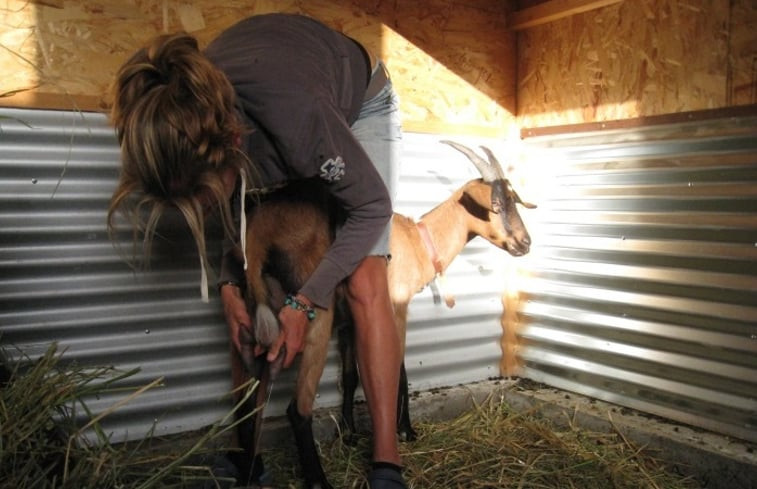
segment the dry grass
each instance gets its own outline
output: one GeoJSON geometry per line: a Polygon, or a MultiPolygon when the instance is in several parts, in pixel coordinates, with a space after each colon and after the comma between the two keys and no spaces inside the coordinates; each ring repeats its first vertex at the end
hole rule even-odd
{"type": "MultiPolygon", "coordinates": [[[[535,415],[517,414],[499,399],[490,399],[453,420],[434,423],[416,423],[419,439],[401,446],[407,483],[411,489],[461,488],[564,489],[688,489],[699,487],[693,481],[666,471],[660,462],[616,433],[599,433],[578,429],[557,429],[546,420],[535,415]]],[[[364,475],[368,464],[369,440],[362,436],[354,447],[347,446],[339,439],[322,444],[322,458],[325,470],[334,486],[346,488],[367,488],[364,475]]],[[[295,452],[286,446],[266,453],[268,465],[279,487],[296,488],[300,485],[295,452]]]]}
{"type": "MultiPolygon", "coordinates": [[[[112,445],[98,423],[111,412],[153,385],[148,385],[134,391],[111,409],[95,416],[89,412],[83,399],[106,392],[134,372],[118,372],[110,368],[86,368],[60,363],[60,356],[52,346],[47,354],[34,361],[28,361],[23,369],[6,372],[0,400],[0,489],[51,488],[107,489],[196,488],[209,478],[209,468],[196,461],[210,460],[222,450],[217,441],[234,428],[234,410],[216,424],[192,437],[188,444],[164,443],[149,437],[136,443],[112,445]]],[[[698,487],[694,482],[668,472],[647,452],[634,445],[617,433],[598,433],[580,429],[559,429],[536,415],[516,413],[500,399],[491,398],[451,421],[433,423],[416,423],[419,440],[401,445],[406,478],[411,489],[461,488],[552,489],[689,489],[698,487]]],[[[357,436],[351,446],[339,438],[321,444],[324,468],[336,488],[366,488],[365,473],[369,460],[370,447],[368,436],[357,436]]],[[[278,487],[300,488],[301,482],[294,446],[288,444],[266,453],[268,466],[278,487]]],[[[246,386],[248,396],[252,393],[255,385],[246,386]]],[[[222,487],[229,487],[229,483],[218,480],[222,487]]]]}
{"type": "MultiPolygon", "coordinates": [[[[195,437],[187,444],[165,443],[150,436],[132,443],[112,444],[100,425],[101,420],[146,390],[158,384],[160,379],[143,387],[129,390],[123,399],[108,409],[94,416],[87,407],[86,399],[117,389],[122,392],[117,384],[137,372],[120,372],[110,367],[85,367],[63,361],[53,344],[43,356],[35,360],[27,359],[10,368],[3,357],[0,405],[0,489],[142,489],[195,487],[211,477],[208,466],[192,465],[197,460],[207,459],[221,449],[216,442],[235,426],[232,421],[238,405],[221,420],[195,437]]],[[[246,397],[252,394],[256,385],[245,385],[246,397]]]]}

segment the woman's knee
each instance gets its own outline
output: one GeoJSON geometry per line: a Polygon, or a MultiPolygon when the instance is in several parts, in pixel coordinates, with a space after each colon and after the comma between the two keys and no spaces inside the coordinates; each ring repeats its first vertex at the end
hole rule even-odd
{"type": "Polygon", "coordinates": [[[349,278],[347,285],[347,291],[350,302],[353,303],[368,305],[378,300],[383,300],[388,296],[387,267],[386,258],[378,256],[368,256],[358,266],[349,278]]]}

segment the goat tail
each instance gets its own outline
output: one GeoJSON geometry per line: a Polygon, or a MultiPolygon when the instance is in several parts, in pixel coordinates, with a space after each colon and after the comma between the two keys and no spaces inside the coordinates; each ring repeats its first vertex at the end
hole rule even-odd
{"type": "Polygon", "coordinates": [[[279,333],[279,324],[276,315],[269,305],[272,285],[260,271],[262,264],[257,262],[253,257],[251,264],[246,273],[248,285],[247,292],[248,296],[247,301],[250,307],[254,307],[254,339],[256,344],[268,349],[278,337],[279,333]]]}
{"type": "Polygon", "coordinates": [[[270,347],[279,335],[279,324],[276,315],[270,307],[264,303],[258,303],[255,313],[255,337],[256,343],[266,348],[270,347]]]}

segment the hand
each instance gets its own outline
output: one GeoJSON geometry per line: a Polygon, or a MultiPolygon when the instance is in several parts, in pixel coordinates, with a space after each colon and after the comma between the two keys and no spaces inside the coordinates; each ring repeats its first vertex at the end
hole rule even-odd
{"type": "Polygon", "coordinates": [[[240,354],[243,353],[243,346],[239,335],[245,335],[246,339],[245,343],[251,343],[253,337],[251,327],[252,322],[250,317],[243,297],[239,287],[232,285],[223,285],[220,290],[221,299],[223,306],[225,319],[228,325],[231,339],[236,349],[240,354]]]}
{"type": "MultiPolygon", "coordinates": [[[[285,305],[279,312],[278,317],[280,324],[281,332],[278,338],[269,349],[267,360],[271,362],[275,361],[279,354],[280,348],[285,347],[285,356],[283,364],[284,368],[290,367],[294,361],[295,356],[303,350],[304,346],[304,341],[309,320],[305,312],[285,305]]],[[[305,296],[298,294],[296,298],[312,308],[312,304],[305,296]]]]}

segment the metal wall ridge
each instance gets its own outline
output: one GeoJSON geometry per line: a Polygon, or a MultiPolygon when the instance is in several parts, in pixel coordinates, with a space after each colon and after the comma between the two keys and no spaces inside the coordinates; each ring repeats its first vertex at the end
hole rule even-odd
{"type": "Polygon", "coordinates": [[[757,117],[748,116],[633,127],[612,126],[612,130],[581,132],[579,128],[564,128],[564,134],[546,134],[523,141],[527,157],[543,167],[544,197],[529,223],[535,247],[522,268],[517,322],[509,325],[517,331],[519,357],[525,376],[541,382],[750,441],[757,441],[757,212],[757,117]]]}

